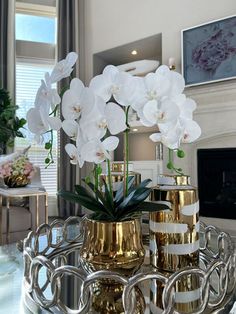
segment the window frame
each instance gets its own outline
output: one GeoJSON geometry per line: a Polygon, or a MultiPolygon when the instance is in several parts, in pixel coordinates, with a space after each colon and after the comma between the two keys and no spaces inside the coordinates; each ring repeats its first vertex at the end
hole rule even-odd
{"type": "MultiPolygon", "coordinates": [[[[19,40],[15,40],[16,48],[16,63],[30,64],[45,65],[54,65],[56,62],[56,42],[55,44],[27,41],[19,40]]],[[[16,4],[15,14],[19,13],[37,16],[47,17],[51,17],[56,19],[56,6],[36,4],[32,3],[29,0],[25,2],[21,2],[17,1],[16,4]]],[[[57,200],[56,195],[52,196],[50,195],[48,199],[49,204],[49,214],[52,216],[58,216],[57,207],[57,200]]],[[[46,0],[41,0],[41,3],[48,3],[54,1],[46,0]]],[[[55,34],[57,31],[55,29],[55,34]]],[[[58,155],[59,158],[59,152],[58,155]]],[[[57,166],[58,169],[58,163],[57,166]]]]}
{"type": "MultiPolygon", "coordinates": [[[[27,59],[42,60],[40,59],[47,60],[53,60],[55,64],[56,56],[56,44],[52,44],[46,43],[36,42],[20,40],[16,40],[16,59],[22,58],[27,59]]],[[[41,5],[30,3],[16,2],[15,14],[22,14],[38,16],[56,18],[56,7],[45,5],[41,5]]],[[[55,29],[55,34],[57,31],[55,29]]]]}

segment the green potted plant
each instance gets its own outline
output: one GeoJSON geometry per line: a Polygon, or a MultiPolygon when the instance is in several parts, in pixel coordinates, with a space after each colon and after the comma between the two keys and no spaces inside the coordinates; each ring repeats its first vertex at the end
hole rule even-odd
{"type": "Polygon", "coordinates": [[[26,120],[22,118],[20,120],[16,115],[16,111],[18,108],[18,106],[14,105],[9,95],[8,91],[2,88],[0,88],[0,154],[6,154],[7,152],[7,147],[13,147],[14,143],[14,138],[17,137],[24,137],[20,129],[21,128],[26,124],[26,120]]]}
{"type": "MultiPolygon", "coordinates": [[[[198,134],[196,123],[191,121],[192,108],[185,110],[185,103],[186,97],[182,94],[184,87],[184,81],[181,75],[170,70],[165,66],[159,67],[155,73],[150,73],[144,77],[134,77],[128,73],[119,71],[116,66],[107,66],[102,73],[91,80],[89,87],[85,87],[82,81],[74,77],[61,99],[56,90],[51,85],[70,75],[77,58],[77,53],[70,52],[67,57],[56,65],[51,74],[47,73],[38,91],[35,102],[35,107],[30,109],[27,114],[28,126],[40,141],[45,133],[52,133],[52,129],[58,130],[62,127],[73,143],[66,144],[65,149],[71,159],[71,164],[78,164],[81,168],[86,161],[94,164],[92,180],[84,180],[91,191],[80,185],[75,186],[75,191],[58,191],[60,196],[72,202],[77,202],[93,212],[85,224],[86,229],[82,257],[94,269],[118,269],[122,266],[125,270],[136,268],[135,259],[140,264],[139,256],[143,257],[144,253],[141,243],[137,249],[134,244],[141,240],[141,229],[136,216],[143,211],[154,211],[163,210],[166,206],[161,204],[145,202],[152,188],[146,186],[151,182],[147,179],[138,186],[133,186],[133,180],[129,175],[129,108],[135,110],[141,122],[146,126],[158,125],[159,133],[151,136],[152,141],[159,140],[168,144],[169,148],[173,149],[182,138],[186,141],[194,139],[198,134]],[[124,174],[123,185],[114,195],[111,171],[111,153],[118,147],[120,133],[124,134],[124,174]],[[100,188],[101,165],[104,161],[106,165],[106,172],[107,180],[102,181],[102,192],[100,188]],[[134,227],[128,227],[129,233],[119,226],[127,225],[131,220],[134,227]],[[60,120],[57,116],[59,105],[64,121],[60,120]],[[129,257],[131,261],[124,263],[124,257],[129,257]],[[192,136],[187,136],[193,127],[194,131],[192,136]],[[125,249],[134,250],[128,254],[125,249]],[[122,262],[118,261],[119,253],[122,262]],[[134,249],[138,252],[135,256],[134,249]],[[103,225],[108,223],[109,227],[103,225]]],[[[49,153],[46,161],[48,165],[53,161],[52,150],[53,137],[44,145],[49,153]]],[[[171,163],[170,168],[174,167],[171,163]]]]}

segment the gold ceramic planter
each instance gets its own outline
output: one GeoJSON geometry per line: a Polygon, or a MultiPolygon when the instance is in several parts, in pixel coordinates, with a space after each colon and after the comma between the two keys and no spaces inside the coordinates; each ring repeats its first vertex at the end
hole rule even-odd
{"type": "Polygon", "coordinates": [[[137,219],[121,222],[102,222],[89,219],[86,219],[84,223],[84,241],[80,253],[83,266],[87,271],[91,272],[99,270],[108,270],[115,271],[128,276],[134,274],[140,267],[144,261],[145,251],[142,242],[141,221],[137,219]]]}
{"type": "MultiPolygon", "coordinates": [[[[163,176],[163,183],[153,188],[151,195],[151,201],[164,203],[170,207],[170,210],[150,213],[150,264],[167,275],[188,266],[199,266],[199,209],[197,188],[191,187],[188,176],[163,176]]],[[[194,274],[181,279],[176,285],[178,304],[176,301],[176,308],[184,313],[190,313],[198,307],[199,291],[199,282],[194,274]]],[[[152,289],[152,302],[160,306],[162,300],[158,300],[158,294],[161,295],[160,290],[164,288],[157,284],[155,288],[152,289]]],[[[155,281],[152,285],[155,287],[155,281]]]]}
{"type": "MultiPolygon", "coordinates": [[[[81,260],[83,268],[88,272],[91,272],[101,270],[108,270],[117,272],[124,276],[131,276],[139,269],[144,261],[145,254],[145,250],[142,243],[141,221],[137,219],[121,222],[105,222],[95,221],[87,218],[84,223],[84,240],[80,252],[81,260]]],[[[107,313],[118,314],[123,314],[124,312],[122,301],[123,285],[111,280],[104,279],[98,281],[93,287],[93,294],[92,309],[97,313],[103,314],[107,313]]],[[[144,313],[145,305],[145,301],[143,295],[137,287],[135,289],[136,299],[135,310],[134,314],[140,314],[144,313]]]]}

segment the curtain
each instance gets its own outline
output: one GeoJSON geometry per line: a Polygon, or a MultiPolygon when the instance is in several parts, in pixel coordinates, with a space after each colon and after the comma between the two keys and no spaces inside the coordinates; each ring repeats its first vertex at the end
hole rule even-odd
{"type": "Polygon", "coordinates": [[[14,100],[15,98],[15,1],[1,0],[0,3],[0,48],[1,46],[0,53],[0,87],[7,89],[10,93],[11,98],[14,100]]]}
{"type": "MultiPolygon", "coordinates": [[[[58,60],[64,59],[69,52],[73,51],[79,53],[79,59],[75,66],[71,77],[77,77],[84,81],[84,67],[80,65],[84,63],[84,11],[84,0],[72,0],[68,1],[62,0],[58,0],[58,17],[57,56],[58,60]]],[[[71,191],[74,189],[74,185],[79,181],[80,177],[79,171],[75,166],[70,164],[70,159],[64,148],[69,141],[68,137],[61,129],[60,134],[60,147],[59,170],[59,189],[71,191]]],[[[79,206],[59,198],[59,216],[65,218],[73,215],[77,215],[81,212],[79,206]]],[[[68,78],[61,81],[58,87],[59,91],[64,87],[69,85],[69,78],[68,78]]]]}
{"type": "MultiPolygon", "coordinates": [[[[11,98],[15,103],[15,0],[10,1],[6,0],[0,0],[0,88],[5,88],[9,93],[11,98]]],[[[0,154],[6,154],[8,150],[5,143],[0,143],[0,154]]]]}

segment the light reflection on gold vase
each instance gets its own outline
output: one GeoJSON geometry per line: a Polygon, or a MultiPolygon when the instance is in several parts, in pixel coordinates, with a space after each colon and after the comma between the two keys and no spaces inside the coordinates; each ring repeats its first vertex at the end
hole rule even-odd
{"type": "Polygon", "coordinates": [[[120,222],[102,222],[89,219],[85,219],[85,231],[83,244],[81,250],[81,259],[87,271],[105,270],[105,269],[118,272],[128,276],[134,274],[141,266],[144,260],[145,251],[142,242],[141,224],[139,219],[120,222]]]}
{"type": "MultiPolygon", "coordinates": [[[[141,224],[139,219],[121,222],[103,222],[86,219],[84,223],[84,239],[80,253],[82,265],[87,272],[91,272],[99,270],[108,270],[117,272],[124,276],[131,276],[140,268],[144,260],[145,252],[142,242],[141,224]]],[[[121,302],[122,298],[123,286],[113,281],[104,279],[98,282],[93,288],[93,309],[98,313],[110,313],[119,314],[124,313],[123,307],[121,302]]],[[[144,307],[143,305],[145,302],[141,292],[136,289],[136,314],[143,313],[144,307]]]]}
{"type": "MultiPolygon", "coordinates": [[[[162,179],[165,184],[160,184],[152,190],[151,197],[151,201],[165,203],[170,207],[170,210],[150,213],[150,260],[152,265],[160,271],[167,275],[188,266],[199,266],[199,210],[197,189],[191,186],[189,180],[189,176],[166,176],[162,179]]],[[[179,301],[176,304],[176,309],[190,314],[199,305],[199,282],[195,275],[189,275],[178,281],[176,285],[176,290],[179,301]],[[193,299],[191,302],[191,296],[193,299]]],[[[157,296],[162,294],[162,287],[157,283],[153,282],[151,291],[152,301],[156,306],[161,307],[162,302],[157,296]]]]}

